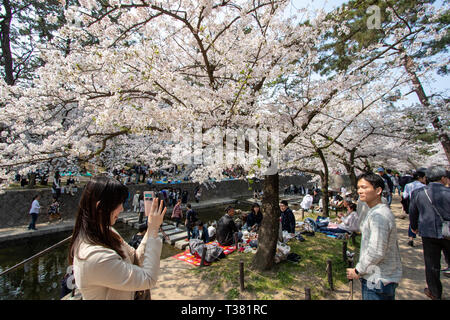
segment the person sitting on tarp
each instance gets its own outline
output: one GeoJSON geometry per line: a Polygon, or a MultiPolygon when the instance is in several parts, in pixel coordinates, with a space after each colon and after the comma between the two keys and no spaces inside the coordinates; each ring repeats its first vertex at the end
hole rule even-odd
{"type": "Polygon", "coordinates": [[[221,246],[229,246],[234,244],[234,233],[238,231],[238,242],[242,237],[242,232],[239,232],[238,228],[233,220],[233,218],[235,211],[234,207],[228,206],[225,210],[226,214],[220,218],[217,224],[217,240],[221,246]]]}
{"type": "Polygon", "coordinates": [[[251,211],[247,217],[247,222],[246,220],[247,228],[250,231],[257,231],[262,222],[263,216],[261,210],[261,209],[258,203],[254,203],[251,208],[251,211]]]}
{"type": "Polygon", "coordinates": [[[209,236],[207,228],[204,225],[202,221],[198,220],[195,224],[196,225],[193,231],[193,234],[192,239],[199,239],[203,241],[204,243],[208,243],[209,241],[209,236]]]}
{"type": "Polygon", "coordinates": [[[289,233],[295,233],[295,217],[291,209],[289,208],[288,203],[285,199],[280,202],[281,215],[281,219],[282,231],[286,231],[289,233]]]}
{"type": "Polygon", "coordinates": [[[215,222],[213,222],[212,225],[211,225],[207,228],[208,232],[208,236],[210,241],[214,241],[216,238],[216,231],[217,223],[215,222]]]}
{"type": "Polygon", "coordinates": [[[328,226],[319,228],[319,231],[325,233],[329,232],[334,233],[350,233],[359,230],[358,221],[359,221],[358,214],[356,210],[357,206],[356,204],[352,203],[349,207],[348,215],[338,219],[339,224],[333,223],[329,223],[328,226]]]}
{"type": "Polygon", "coordinates": [[[141,223],[143,224],[139,225],[138,232],[132,238],[129,243],[129,245],[136,249],[138,248],[147,230],[147,223],[141,223]]]}

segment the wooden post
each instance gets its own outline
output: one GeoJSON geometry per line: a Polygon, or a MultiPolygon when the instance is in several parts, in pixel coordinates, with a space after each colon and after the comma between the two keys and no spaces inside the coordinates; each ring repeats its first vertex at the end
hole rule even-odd
{"type": "MultiPolygon", "coordinates": [[[[353,279],[349,280],[350,282],[350,300],[353,300],[353,279]]],[[[350,259],[349,262],[349,267],[352,268],[353,268],[354,262],[353,264],[353,259],[350,259]]]]}
{"type": "Polygon", "coordinates": [[[311,300],[311,292],[310,288],[305,288],[305,300],[311,300]]]}
{"type": "Polygon", "coordinates": [[[238,234],[236,231],[234,234],[234,241],[236,248],[236,250],[239,250],[238,245],[238,234]]]}
{"type": "Polygon", "coordinates": [[[200,266],[202,267],[205,266],[204,261],[205,263],[206,250],[207,252],[206,244],[203,248],[201,260],[200,266]]]}
{"type": "Polygon", "coordinates": [[[346,265],[348,260],[347,257],[347,241],[343,241],[343,245],[342,250],[343,260],[346,265]]]}
{"type": "Polygon", "coordinates": [[[244,262],[241,260],[239,264],[240,278],[240,290],[243,291],[244,291],[244,262]]]}
{"type": "Polygon", "coordinates": [[[352,242],[352,243],[355,247],[356,243],[356,232],[352,232],[351,236],[352,242]]]}
{"type": "Polygon", "coordinates": [[[328,279],[329,285],[331,290],[334,291],[333,281],[332,276],[332,264],[331,260],[327,260],[327,269],[328,279]]]}
{"type": "Polygon", "coordinates": [[[305,211],[302,207],[302,222],[304,219],[304,211],[305,211]]]}

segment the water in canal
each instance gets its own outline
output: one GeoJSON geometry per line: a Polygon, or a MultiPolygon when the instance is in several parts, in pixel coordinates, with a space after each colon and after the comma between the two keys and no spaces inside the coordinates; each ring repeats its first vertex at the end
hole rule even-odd
{"type": "MultiPolygon", "coordinates": [[[[0,278],[0,300],[53,300],[60,299],[61,281],[68,267],[67,258],[69,241],[48,253],[1,277],[0,278]]],[[[0,248],[0,272],[1,272],[70,236],[72,232],[68,231],[55,234],[47,235],[40,237],[25,239],[12,245],[9,244],[0,248]]],[[[201,220],[206,223],[217,220],[222,216],[227,205],[218,206],[196,210],[201,220]]],[[[116,223],[115,228],[127,242],[137,232],[133,228],[123,223],[116,223]]],[[[181,251],[168,244],[164,244],[161,256],[162,259],[172,256],[181,251]]],[[[250,205],[246,204],[237,204],[233,207],[246,211],[250,211],[250,205]]]]}
{"type": "MultiPolygon", "coordinates": [[[[7,274],[0,277],[0,300],[51,300],[60,299],[61,281],[66,271],[68,264],[67,260],[69,243],[68,242],[44,255],[7,274]]],[[[19,243],[0,248],[0,272],[5,270],[41,251],[70,236],[72,232],[69,231],[25,240],[19,243]]],[[[116,223],[115,228],[127,242],[137,231],[126,224],[121,223],[116,223]]],[[[167,258],[180,252],[181,251],[168,244],[164,244],[161,256],[161,259],[167,258]]]]}

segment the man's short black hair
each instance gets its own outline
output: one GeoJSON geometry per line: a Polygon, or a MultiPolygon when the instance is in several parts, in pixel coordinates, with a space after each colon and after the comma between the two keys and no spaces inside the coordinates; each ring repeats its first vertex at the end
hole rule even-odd
{"type": "Polygon", "coordinates": [[[286,205],[284,206],[288,206],[288,204],[287,200],[283,200],[279,203],[286,205]]]}
{"type": "Polygon", "coordinates": [[[197,220],[199,221],[196,221],[195,225],[196,223],[196,226],[203,226],[203,222],[201,220],[197,220]]]}
{"type": "Polygon", "coordinates": [[[225,212],[227,213],[232,209],[234,209],[234,207],[230,205],[226,207],[225,212]]]}
{"type": "Polygon", "coordinates": [[[425,177],[425,172],[421,171],[417,171],[413,173],[413,179],[415,180],[419,180],[417,179],[421,178],[425,177]]]}
{"type": "Polygon", "coordinates": [[[191,204],[189,203],[185,206],[190,209],[191,209],[191,204]]]}
{"type": "Polygon", "coordinates": [[[442,177],[446,177],[446,169],[442,166],[431,166],[431,167],[427,169],[426,174],[425,172],[428,181],[431,182],[436,182],[442,179],[442,177]]]}
{"type": "Polygon", "coordinates": [[[353,211],[356,211],[357,207],[357,204],[353,203],[349,204],[349,208],[353,211]]]}
{"type": "Polygon", "coordinates": [[[374,189],[379,188],[380,188],[383,190],[385,185],[384,182],[383,178],[380,175],[372,173],[373,172],[367,172],[360,175],[357,180],[358,181],[362,179],[366,180],[367,181],[372,185],[374,189]]]}
{"type": "Polygon", "coordinates": [[[389,175],[390,173],[391,175],[392,171],[391,169],[387,169],[386,171],[389,175]]]}

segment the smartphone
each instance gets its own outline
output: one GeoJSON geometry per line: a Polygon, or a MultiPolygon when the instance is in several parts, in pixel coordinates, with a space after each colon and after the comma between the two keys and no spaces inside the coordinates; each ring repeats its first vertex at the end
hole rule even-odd
{"type": "Polygon", "coordinates": [[[145,216],[148,216],[149,211],[152,204],[153,198],[153,192],[151,191],[144,191],[144,202],[145,212],[145,216]]]}
{"type": "Polygon", "coordinates": [[[152,191],[144,191],[144,200],[147,201],[152,201],[154,197],[154,192],[152,191]]]}

